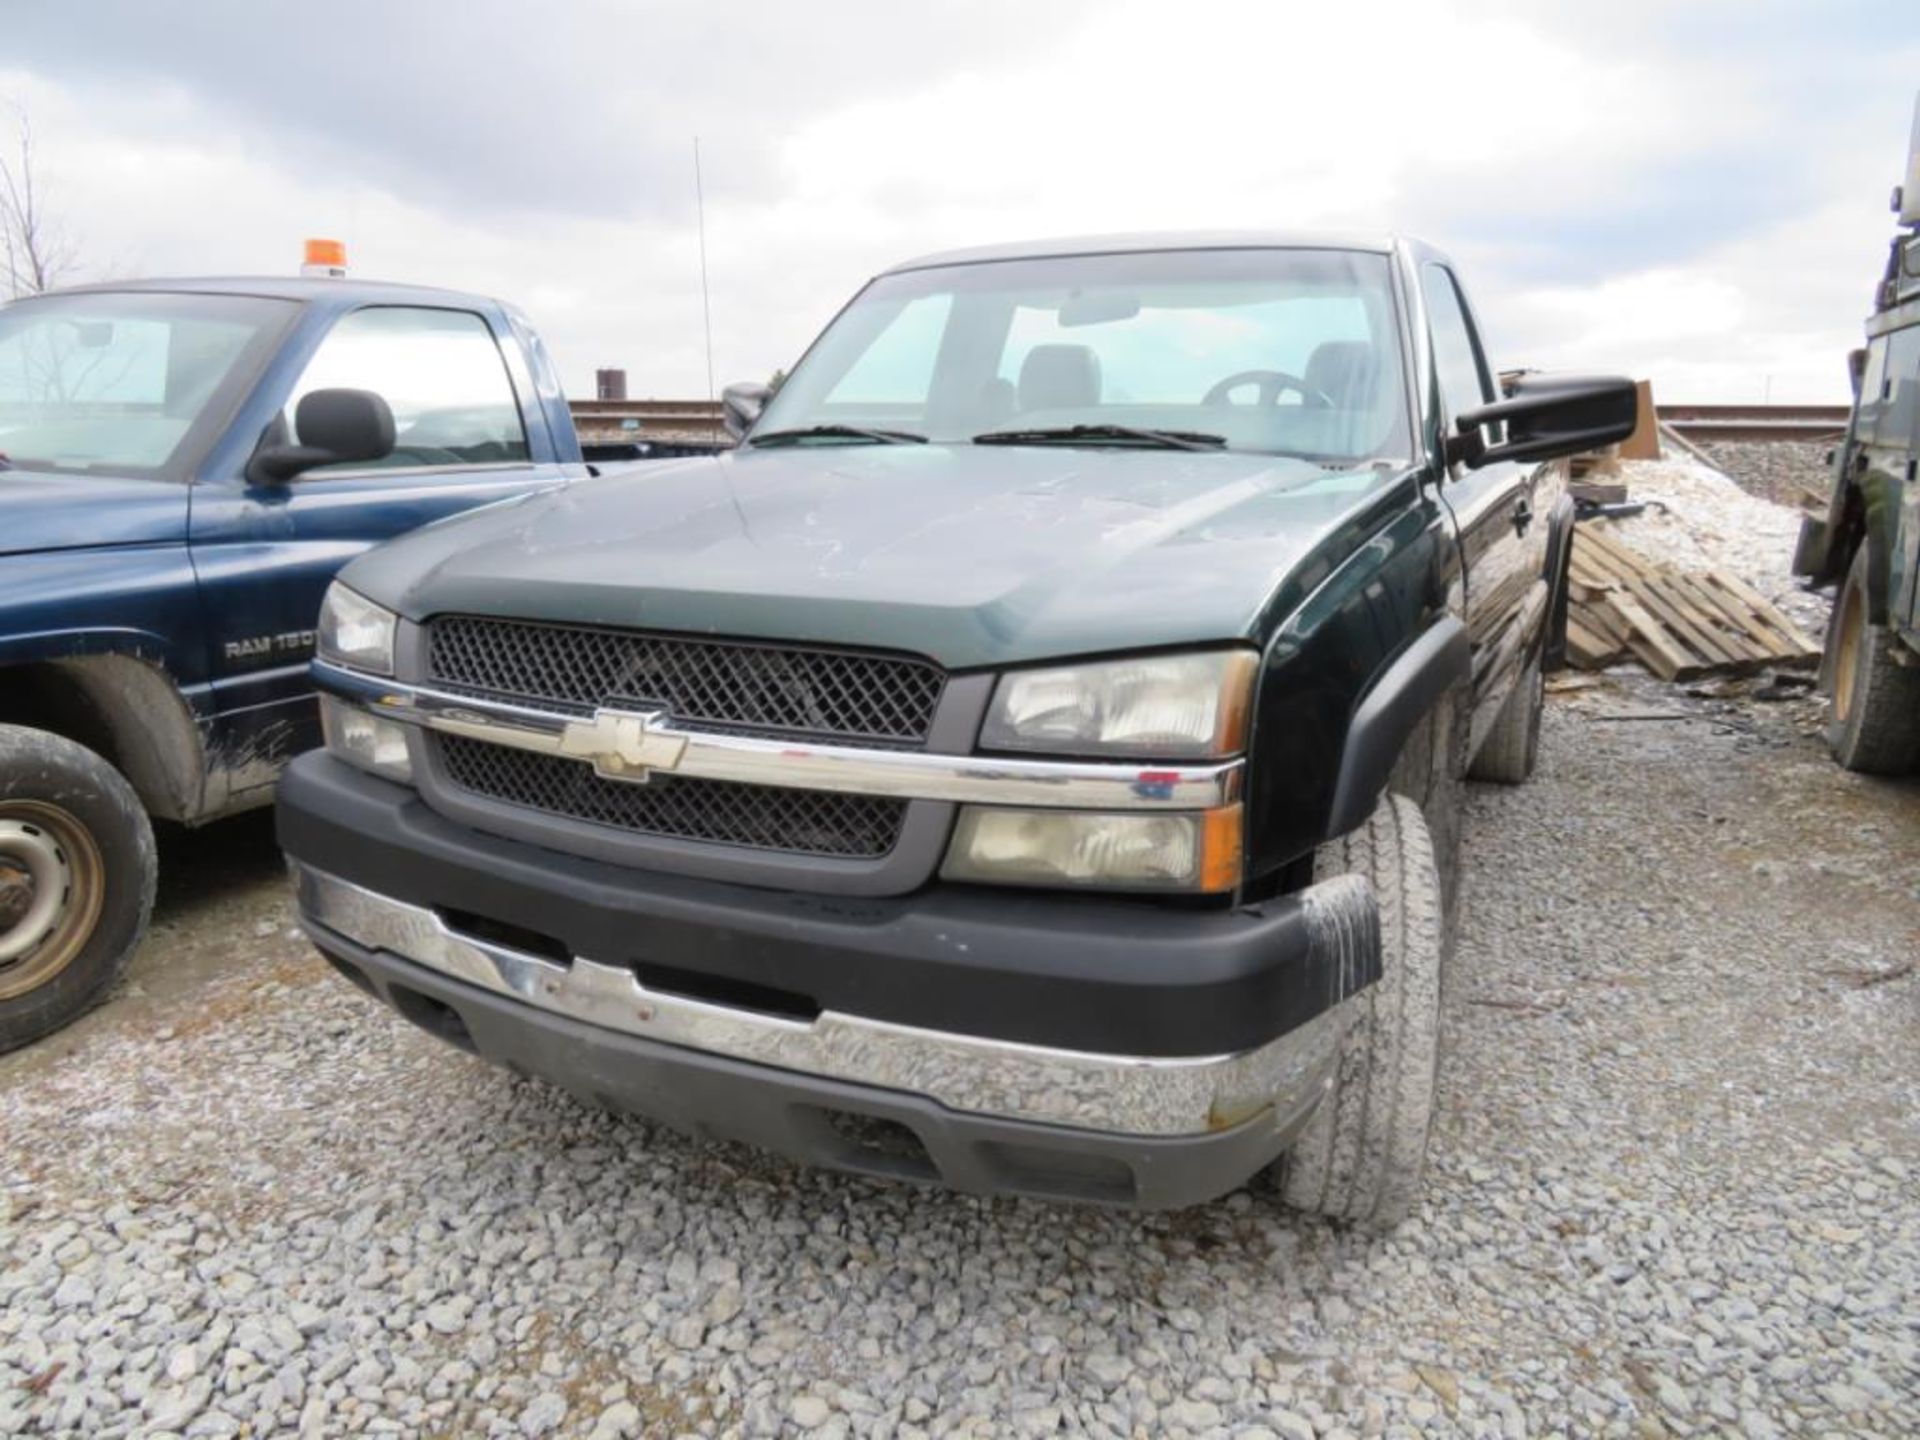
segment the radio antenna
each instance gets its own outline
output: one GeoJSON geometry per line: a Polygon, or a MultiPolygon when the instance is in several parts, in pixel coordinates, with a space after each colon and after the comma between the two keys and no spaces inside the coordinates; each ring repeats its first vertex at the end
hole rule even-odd
{"type": "Polygon", "coordinates": [[[715,397],[713,354],[706,240],[704,220],[704,202],[699,139],[697,134],[693,139],[694,176],[696,187],[696,204],[699,240],[703,317],[706,351],[707,397],[711,404],[715,397]]]}

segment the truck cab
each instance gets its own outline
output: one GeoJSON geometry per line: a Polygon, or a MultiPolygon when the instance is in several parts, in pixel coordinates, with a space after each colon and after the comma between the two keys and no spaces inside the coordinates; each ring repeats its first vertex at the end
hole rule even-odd
{"type": "Polygon", "coordinates": [[[1834,609],[1826,640],[1822,679],[1833,705],[1827,735],[1835,757],[1845,768],[1870,773],[1904,775],[1920,764],[1920,103],[1916,103],[1915,121],[1906,182],[1893,193],[1899,223],[1865,328],[1867,342],[1850,363],[1855,399],[1845,440],[1835,451],[1827,511],[1805,519],[1793,569],[1814,584],[1836,586],[1834,609]]]}
{"type": "Polygon", "coordinates": [[[452,514],[559,484],[585,473],[562,393],[541,343],[522,317],[496,300],[433,289],[342,279],[154,280],[77,288],[19,300],[0,310],[0,1050],[59,1026],[100,995],[137,943],[151,900],[155,867],[149,817],[195,826],[267,802],[284,762],[321,739],[308,668],[321,596],[338,567],[371,545],[452,514]]]}

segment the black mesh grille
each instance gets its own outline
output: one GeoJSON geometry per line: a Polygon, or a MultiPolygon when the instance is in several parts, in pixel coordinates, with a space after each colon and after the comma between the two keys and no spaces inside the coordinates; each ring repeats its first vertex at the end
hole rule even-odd
{"type": "Polygon", "coordinates": [[[944,681],[944,671],[924,661],[863,654],[649,635],[630,632],[469,617],[446,617],[430,625],[429,668],[434,681],[467,690],[573,710],[625,704],[665,710],[675,724],[699,728],[827,737],[892,745],[924,743],[944,681]]]}
{"type": "Polygon", "coordinates": [[[748,847],[847,858],[877,858],[892,851],[904,819],[906,802],[898,799],[656,775],[646,784],[604,779],[587,763],[498,746],[457,736],[436,736],[448,777],[463,789],[501,802],[631,832],[748,847]]]}

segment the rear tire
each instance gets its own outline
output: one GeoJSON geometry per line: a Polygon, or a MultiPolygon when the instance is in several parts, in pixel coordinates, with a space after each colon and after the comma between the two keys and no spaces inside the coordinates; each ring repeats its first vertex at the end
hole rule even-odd
{"type": "Polygon", "coordinates": [[[1880,775],[1904,775],[1920,762],[1920,667],[1900,665],[1894,656],[1899,642],[1887,628],[1870,623],[1868,571],[1871,562],[1867,545],[1859,546],[1837,598],[1827,634],[1822,674],[1833,703],[1827,737],[1836,761],[1849,770],[1880,775]]]}
{"type": "Polygon", "coordinates": [[[1537,654],[1525,667],[1468,772],[1471,779],[1513,785],[1524,783],[1532,776],[1536,765],[1544,699],[1544,683],[1540,658],[1537,654]]]}
{"type": "Polygon", "coordinates": [[[1350,1002],[1356,1013],[1342,1038],[1332,1084],[1283,1164],[1282,1195],[1294,1208],[1381,1230],[1404,1220],[1419,1196],[1432,1120],[1439,1059],[1439,1009],[1443,946],[1442,896],[1432,844],[1418,807],[1404,796],[1387,795],[1367,823],[1349,835],[1322,847],[1315,859],[1315,880],[1353,872],[1370,880],[1380,910],[1381,978],[1350,1002]]]}
{"type": "Polygon", "coordinates": [[[154,897],[157,863],[152,832],[141,803],[127,781],[98,754],[55,734],[0,724],[0,1053],[15,1049],[64,1026],[100,1000],[124,970],[147,925],[154,897]]]}

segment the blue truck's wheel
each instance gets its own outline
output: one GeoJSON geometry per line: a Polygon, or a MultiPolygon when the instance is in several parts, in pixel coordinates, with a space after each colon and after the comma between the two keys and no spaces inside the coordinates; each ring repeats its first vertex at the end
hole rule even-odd
{"type": "Polygon", "coordinates": [[[1869,546],[1860,545],[1836,600],[1826,640],[1823,674],[1833,703],[1827,737],[1836,759],[1847,769],[1872,774],[1899,775],[1911,772],[1920,761],[1920,658],[1905,666],[1895,654],[1899,642],[1886,627],[1871,624],[1868,586],[1869,546]]]}
{"type": "Polygon", "coordinates": [[[1439,1008],[1444,926],[1440,886],[1432,844],[1418,806],[1404,796],[1389,794],[1362,828],[1323,847],[1315,862],[1315,879],[1341,873],[1360,873],[1372,884],[1380,910],[1381,978],[1352,1000],[1356,1012],[1343,1038],[1331,1087],[1283,1164],[1282,1194],[1295,1208],[1375,1228],[1391,1227],[1405,1217],[1418,1197],[1425,1166],[1439,1062],[1439,1008]]]}
{"type": "Polygon", "coordinates": [[[125,779],[99,755],[57,735],[24,727],[0,725],[0,1052],[14,1049],[65,1025],[101,998],[126,964],[146,926],[153,902],[157,865],[151,829],[139,799],[125,779]]]}

